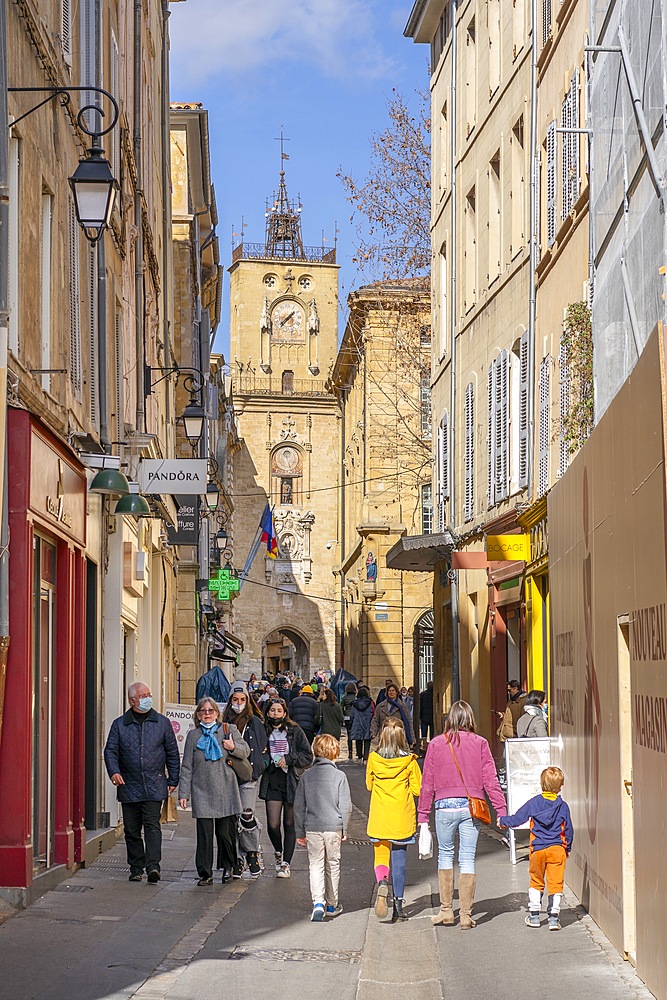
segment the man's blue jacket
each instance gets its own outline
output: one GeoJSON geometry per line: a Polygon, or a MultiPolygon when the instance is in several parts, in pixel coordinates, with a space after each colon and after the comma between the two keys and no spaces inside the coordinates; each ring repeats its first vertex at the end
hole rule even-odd
{"type": "Polygon", "coordinates": [[[117,797],[120,802],[161,801],[167,798],[167,787],[179,785],[180,762],[177,742],[171,724],[167,718],[151,708],[142,724],[137,719],[130,708],[124,715],[116,719],[112,724],[104,751],[104,759],[109,777],[116,773],[120,773],[126,784],[117,786],[117,797]]]}

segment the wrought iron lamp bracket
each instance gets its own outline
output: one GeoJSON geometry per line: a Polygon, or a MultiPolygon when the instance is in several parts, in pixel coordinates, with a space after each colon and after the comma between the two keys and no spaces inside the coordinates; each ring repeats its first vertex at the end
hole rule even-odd
{"type": "Polygon", "coordinates": [[[11,122],[10,127],[19,123],[50,101],[62,96],[64,106],[68,106],[73,92],[93,93],[102,95],[110,102],[112,110],[112,120],[106,128],[91,130],[86,123],[85,116],[87,112],[92,112],[104,118],[106,113],[103,108],[94,104],[88,104],[82,107],[76,114],[77,123],[81,131],[93,139],[93,145],[98,145],[97,140],[112,131],[119,119],[119,110],[117,102],[111,94],[101,87],[89,86],[74,86],[66,88],[60,87],[8,87],[8,93],[45,93],[49,95],[29,110],[11,122]]]}

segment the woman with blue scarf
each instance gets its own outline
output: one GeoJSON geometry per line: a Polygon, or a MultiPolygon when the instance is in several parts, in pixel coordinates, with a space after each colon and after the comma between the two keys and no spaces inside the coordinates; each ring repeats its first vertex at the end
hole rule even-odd
{"type": "Polygon", "coordinates": [[[217,704],[208,697],[199,702],[195,711],[195,728],[188,733],[185,744],[179,784],[179,805],[185,810],[191,802],[192,814],[196,821],[197,842],[195,860],[200,886],[212,885],[213,879],[214,837],[217,844],[217,869],[223,868],[222,883],[229,880],[238,859],[237,833],[238,817],[242,809],[237,776],[227,761],[229,757],[244,759],[249,756],[250,749],[234,724],[223,725],[220,711],[217,704]]]}
{"type": "Polygon", "coordinates": [[[410,747],[414,742],[409,710],[407,706],[400,697],[398,686],[392,681],[388,681],[385,687],[386,695],[383,700],[376,704],[376,709],[371,722],[371,749],[375,750],[378,744],[381,731],[388,718],[396,717],[401,721],[406,735],[407,746],[410,747]]]}

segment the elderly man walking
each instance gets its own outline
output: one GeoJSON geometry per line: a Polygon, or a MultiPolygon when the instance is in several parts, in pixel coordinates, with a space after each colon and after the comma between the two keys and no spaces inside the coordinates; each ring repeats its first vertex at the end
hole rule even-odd
{"type": "Polygon", "coordinates": [[[150,688],[142,682],[135,682],[128,688],[129,710],[112,723],[104,752],[104,760],[110,779],[117,789],[117,797],[122,806],[127,855],[130,872],[129,881],[141,883],[145,869],[148,883],[157,883],[160,879],[162,836],[160,825],[161,802],[178,786],[180,765],[177,742],[169,720],[154,710],[150,688]]]}

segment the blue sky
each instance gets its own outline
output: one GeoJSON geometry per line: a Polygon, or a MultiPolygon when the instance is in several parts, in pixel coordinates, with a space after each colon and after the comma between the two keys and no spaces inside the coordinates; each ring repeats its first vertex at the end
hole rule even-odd
{"type": "MultiPolygon", "coordinates": [[[[304,244],[320,246],[324,229],[328,247],[333,245],[335,222],[339,231],[340,294],[343,305],[349,291],[361,282],[351,261],[354,233],[350,218],[352,211],[336,174],[339,166],[359,180],[365,177],[369,162],[371,132],[386,127],[385,101],[394,87],[408,99],[428,85],[426,48],[402,37],[413,0],[189,0],[171,5],[171,96],[173,101],[201,101],[208,110],[212,168],[219,218],[218,230],[223,266],[229,267],[233,231],[240,235],[242,216],[246,222],[245,237],[248,242],[263,242],[265,201],[277,185],[280,162],[279,143],[274,140],[283,124],[287,141],[286,180],[290,197],[302,196],[304,244]]],[[[227,282],[216,349],[227,354],[229,344],[227,282]]]]}

